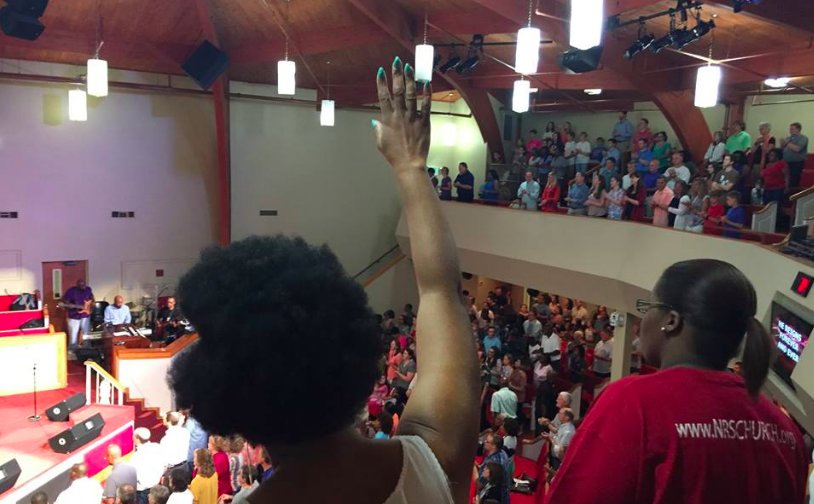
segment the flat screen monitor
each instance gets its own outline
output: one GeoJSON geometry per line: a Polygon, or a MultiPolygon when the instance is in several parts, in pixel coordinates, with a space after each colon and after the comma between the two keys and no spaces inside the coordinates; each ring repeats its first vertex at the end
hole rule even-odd
{"type": "Polygon", "coordinates": [[[773,371],[790,386],[794,388],[791,378],[792,373],[799,360],[801,355],[807,344],[814,325],[781,304],[773,301],[771,307],[771,334],[777,348],[777,356],[773,365],[773,371]]]}

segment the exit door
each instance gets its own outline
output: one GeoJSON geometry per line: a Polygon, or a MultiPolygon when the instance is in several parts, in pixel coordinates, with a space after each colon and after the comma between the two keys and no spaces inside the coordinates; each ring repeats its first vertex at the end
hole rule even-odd
{"type": "Polygon", "coordinates": [[[50,323],[54,325],[56,332],[67,332],[67,309],[59,308],[58,303],[62,301],[62,297],[66,291],[80,280],[87,282],[87,260],[77,260],[73,261],[42,262],[43,294],[43,302],[48,308],[50,316],[50,323]]]}

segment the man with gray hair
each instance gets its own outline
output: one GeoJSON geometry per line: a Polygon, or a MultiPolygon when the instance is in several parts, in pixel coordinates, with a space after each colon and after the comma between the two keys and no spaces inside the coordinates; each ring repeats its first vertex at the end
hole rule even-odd
{"type": "Polygon", "coordinates": [[[801,173],[804,167],[808,151],[808,138],[801,134],[802,127],[799,122],[790,123],[789,130],[789,136],[781,141],[781,146],[783,149],[783,160],[789,165],[789,182],[791,187],[799,187],[801,173]]]}
{"type": "Polygon", "coordinates": [[[156,485],[150,489],[148,497],[148,504],[165,504],[168,502],[170,495],[170,490],[166,486],[160,485],[156,485]]]}
{"type": "Polygon", "coordinates": [[[135,453],[132,458],[131,462],[136,471],[137,481],[136,488],[138,504],[147,504],[148,500],[148,495],[151,488],[158,485],[166,467],[166,460],[164,452],[159,444],[150,442],[151,432],[143,427],[135,429],[134,442],[135,440],[135,453]]]}

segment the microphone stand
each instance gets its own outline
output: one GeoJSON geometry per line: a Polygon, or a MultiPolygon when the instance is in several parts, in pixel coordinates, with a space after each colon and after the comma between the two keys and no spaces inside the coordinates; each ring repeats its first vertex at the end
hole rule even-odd
{"type": "Polygon", "coordinates": [[[40,420],[41,416],[37,414],[37,382],[36,377],[37,365],[36,360],[33,364],[33,386],[34,408],[33,415],[29,416],[28,420],[32,422],[36,422],[40,420]]]}

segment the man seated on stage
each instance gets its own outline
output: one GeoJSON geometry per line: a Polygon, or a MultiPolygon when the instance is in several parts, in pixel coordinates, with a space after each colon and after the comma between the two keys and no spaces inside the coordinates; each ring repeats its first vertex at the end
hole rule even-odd
{"type": "Polygon", "coordinates": [[[158,326],[163,330],[163,339],[169,339],[173,340],[184,331],[184,326],[179,323],[183,317],[179,308],[177,307],[176,298],[171,296],[167,300],[166,306],[159,310],[156,321],[158,326]]]}
{"type": "Polygon", "coordinates": [[[68,308],[68,322],[69,350],[74,352],[78,345],[78,339],[80,328],[84,336],[90,333],[90,317],[92,310],[92,304],[95,300],[92,290],[84,280],[79,280],[74,288],[72,287],[66,291],[62,299],[64,306],[68,308]]]}
{"type": "Polygon", "coordinates": [[[129,307],[125,305],[122,295],[118,295],[114,297],[114,302],[112,305],[108,305],[105,309],[104,316],[104,321],[105,325],[113,325],[130,324],[132,320],[129,307]]]}
{"type": "Polygon", "coordinates": [[[101,502],[103,490],[101,486],[97,481],[87,477],[87,465],[84,463],[79,463],[72,466],[69,476],[71,483],[67,489],[60,493],[54,504],[76,504],[97,503],[101,502]]]}

